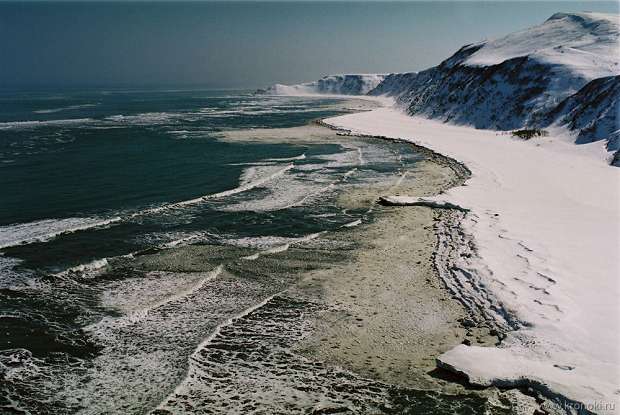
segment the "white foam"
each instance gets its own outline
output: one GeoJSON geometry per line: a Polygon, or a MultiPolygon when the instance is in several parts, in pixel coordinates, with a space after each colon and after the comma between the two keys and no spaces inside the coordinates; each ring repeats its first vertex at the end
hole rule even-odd
{"type": "Polygon", "coordinates": [[[187,278],[180,278],[176,275],[166,279],[166,272],[151,272],[144,278],[137,279],[133,281],[123,281],[127,285],[123,298],[118,292],[111,290],[104,292],[102,301],[105,306],[116,308],[125,312],[124,316],[116,318],[112,317],[106,317],[100,321],[84,328],[86,331],[97,332],[109,327],[121,327],[130,325],[145,319],[150,312],[164,306],[184,299],[202,289],[204,284],[217,278],[223,270],[223,265],[220,265],[210,272],[199,274],[198,278],[192,278],[187,285],[187,278]],[[154,298],[156,294],[161,294],[162,290],[168,292],[160,298],[154,298]]]}
{"type": "Polygon", "coordinates": [[[176,395],[182,394],[185,382],[193,377],[194,365],[193,367],[192,363],[200,360],[200,352],[220,334],[221,330],[225,327],[232,325],[234,321],[244,317],[256,310],[262,307],[274,298],[278,293],[268,297],[259,303],[246,309],[240,313],[228,319],[216,327],[215,330],[198,345],[195,350],[189,358],[190,365],[186,376],[170,395],[169,393],[155,409],[164,410],[167,401],[176,395]]]}
{"type": "Polygon", "coordinates": [[[289,242],[285,243],[281,245],[274,246],[249,256],[242,257],[241,259],[248,260],[257,260],[260,256],[278,253],[286,251],[293,245],[299,243],[306,242],[317,238],[328,232],[326,231],[322,231],[315,233],[311,234],[301,237],[288,239],[289,242]]]}
{"type": "Polygon", "coordinates": [[[33,111],[34,113],[41,114],[46,114],[55,113],[63,111],[73,110],[77,109],[93,107],[97,106],[99,104],[92,103],[90,104],[84,104],[61,107],[49,109],[45,109],[33,111]]]}
{"type": "Polygon", "coordinates": [[[73,273],[80,273],[85,276],[87,275],[91,276],[93,273],[97,273],[102,270],[108,267],[109,263],[107,258],[103,258],[101,259],[97,259],[85,264],[82,264],[68,269],[62,274],[73,273]]]}
{"type": "Polygon", "coordinates": [[[106,121],[110,121],[120,123],[130,124],[137,125],[142,125],[156,123],[160,123],[168,121],[172,119],[178,118],[186,114],[181,113],[156,112],[152,112],[148,113],[142,113],[134,115],[124,115],[122,114],[109,116],[104,119],[106,121]]]}
{"type": "Polygon", "coordinates": [[[357,147],[346,147],[351,149],[340,153],[323,155],[316,157],[327,161],[320,164],[303,164],[295,167],[296,173],[280,177],[272,173],[278,166],[268,165],[252,166],[245,170],[242,176],[242,182],[254,183],[256,177],[267,176],[276,179],[264,184],[267,194],[261,198],[254,198],[250,200],[245,200],[229,204],[219,209],[227,211],[274,211],[299,206],[327,192],[334,190],[339,183],[343,182],[357,171],[357,166],[337,178],[330,178],[328,170],[332,168],[339,168],[349,166],[356,166],[364,162],[360,157],[357,147]]]}
{"type": "Polygon", "coordinates": [[[206,235],[202,233],[197,233],[195,234],[191,234],[187,236],[168,242],[163,245],[164,248],[172,248],[181,246],[202,240],[204,240],[206,235]]]}
{"type": "Polygon", "coordinates": [[[29,128],[33,128],[51,126],[57,126],[72,125],[89,123],[95,121],[91,118],[80,118],[78,119],[63,119],[59,120],[37,121],[32,120],[4,122],[0,123],[0,130],[15,129],[29,128]]]}
{"type": "Polygon", "coordinates": [[[406,171],[404,171],[397,179],[390,189],[390,191],[391,191],[395,189],[401,185],[403,181],[406,177],[408,172],[406,171]]]}
{"type": "Polygon", "coordinates": [[[225,236],[221,236],[218,240],[218,242],[229,245],[245,248],[253,248],[263,250],[269,249],[279,245],[289,244],[298,240],[300,238],[273,236],[260,236],[254,237],[228,238],[225,236]]]}
{"type": "Polygon", "coordinates": [[[4,256],[3,254],[0,254],[0,288],[9,288],[13,290],[23,288],[33,288],[39,285],[29,270],[22,270],[16,271],[15,269],[22,261],[18,259],[4,256]]]}
{"type": "Polygon", "coordinates": [[[54,219],[48,219],[27,223],[21,223],[0,227],[0,249],[15,246],[39,242],[45,242],[54,238],[60,235],[97,227],[105,226],[120,221],[120,216],[107,219],[95,218],[76,218],[54,219]]]}
{"type": "Polygon", "coordinates": [[[360,219],[353,221],[343,225],[343,227],[347,227],[347,228],[351,227],[355,227],[361,224],[362,222],[362,220],[360,219]]]}
{"type": "Polygon", "coordinates": [[[346,151],[337,153],[318,156],[317,158],[327,161],[327,163],[322,167],[331,168],[336,167],[353,166],[357,166],[363,163],[363,159],[360,159],[360,154],[357,147],[346,147],[351,151],[346,151]]]}
{"type": "Polygon", "coordinates": [[[196,198],[168,204],[153,208],[143,210],[130,215],[130,218],[149,214],[158,213],[166,210],[171,209],[199,204],[211,200],[222,198],[244,192],[263,185],[272,180],[284,174],[289,170],[290,170],[294,167],[293,163],[288,165],[275,169],[265,176],[259,177],[253,177],[254,181],[246,181],[237,187],[229,190],[213,194],[201,196],[196,198]]]}
{"type": "Polygon", "coordinates": [[[204,196],[200,198],[174,204],[177,206],[182,206],[197,203],[197,201],[202,201],[220,198],[240,193],[262,185],[282,175],[293,168],[293,163],[278,169],[265,176],[256,178],[255,176],[252,181],[247,181],[241,185],[233,189],[210,195],[204,196]]]}
{"type": "MultiPolygon", "coordinates": [[[[346,150],[338,153],[322,155],[315,157],[326,161],[319,164],[303,164],[295,167],[295,174],[287,175],[272,181],[265,187],[267,192],[264,196],[229,204],[219,209],[227,211],[276,211],[301,206],[327,193],[337,189],[337,186],[347,181],[349,177],[356,173],[360,164],[365,164],[369,162],[364,159],[361,147],[344,144],[346,150]],[[330,170],[349,166],[353,168],[341,175],[337,170],[330,174],[330,170]]],[[[259,175],[263,171],[269,171],[274,166],[253,166],[245,171],[243,176],[244,180],[253,180],[254,176],[259,175]]],[[[369,145],[366,151],[372,158],[372,162],[379,161],[374,153],[382,154],[385,152],[372,150],[369,145]]]]}
{"type": "Polygon", "coordinates": [[[303,154],[302,154],[298,156],[287,158],[274,158],[266,159],[265,161],[271,162],[286,161],[303,160],[306,159],[306,156],[304,152],[303,154]]]}
{"type": "Polygon", "coordinates": [[[358,164],[361,165],[365,164],[365,161],[363,157],[362,149],[359,147],[356,148],[356,149],[358,153],[358,164]]]}
{"type": "Polygon", "coordinates": [[[261,165],[253,165],[245,169],[242,173],[239,179],[240,187],[250,185],[254,183],[262,178],[271,178],[279,176],[283,165],[259,164],[261,165]]]}
{"type": "Polygon", "coordinates": [[[249,256],[243,257],[242,258],[242,259],[249,260],[255,260],[259,258],[260,256],[265,255],[283,252],[288,250],[290,248],[290,244],[286,244],[282,245],[271,248],[264,251],[249,256]]]}
{"type": "Polygon", "coordinates": [[[336,188],[337,184],[345,181],[352,175],[357,172],[358,168],[354,168],[343,174],[342,178],[335,180],[327,185],[319,188],[315,191],[307,194],[300,199],[279,209],[285,209],[302,205],[308,201],[313,199],[317,197],[322,194],[332,190],[336,188]]]}

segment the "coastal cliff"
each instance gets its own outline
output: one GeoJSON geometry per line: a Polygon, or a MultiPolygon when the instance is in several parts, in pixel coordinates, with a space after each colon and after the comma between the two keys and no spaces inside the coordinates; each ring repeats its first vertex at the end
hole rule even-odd
{"type": "Polygon", "coordinates": [[[574,134],[577,145],[605,139],[608,151],[618,151],[620,144],[618,140],[618,104],[620,96],[620,70],[617,57],[619,28],[617,16],[591,13],[570,14],[556,13],[541,25],[508,35],[499,39],[463,47],[440,65],[418,73],[391,74],[369,94],[391,96],[411,115],[419,115],[461,125],[469,125],[481,129],[512,130],[526,128],[545,128],[556,125],[565,127],[574,134]]]}
{"type": "Polygon", "coordinates": [[[601,140],[605,141],[611,163],[620,167],[620,147],[618,118],[620,97],[620,64],[618,60],[620,26],[617,15],[597,13],[556,13],[541,24],[497,39],[466,45],[438,65],[420,72],[393,73],[388,75],[340,75],[323,78],[315,82],[291,86],[274,85],[264,92],[275,94],[293,94],[301,92],[349,94],[362,94],[392,97],[405,112],[454,124],[472,126],[479,129],[509,130],[561,127],[568,131],[576,144],[583,144],[601,140]]]}
{"type": "Polygon", "coordinates": [[[340,74],[326,76],[316,81],[294,85],[275,84],[263,90],[258,90],[257,93],[280,95],[319,94],[358,95],[363,95],[367,94],[378,86],[384,79],[386,75],[378,74],[340,74]]]}

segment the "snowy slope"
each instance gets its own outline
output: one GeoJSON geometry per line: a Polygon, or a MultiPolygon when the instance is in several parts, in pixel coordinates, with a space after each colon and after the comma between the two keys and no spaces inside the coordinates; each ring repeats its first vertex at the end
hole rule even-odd
{"type": "Polygon", "coordinates": [[[270,87],[265,90],[257,91],[262,93],[278,95],[295,95],[318,94],[353,95],[364,95],[373,89],[383,81],[385,75],[379,74],[341,74],[325,76],[317,81],[294,85],[287,85],[277,84],[270,87]]]}
{"type": "Polygon", "coordinates": [[[437,66],[420,72],[395,73],[387,75],[365,74],[329,75],[317,81],[295,85],[275,85],[257,92],[280,95],[297,95],[322,94],[390,96],[411,115],[419,115],[459,125],[468,125],[483,129],[508,130],[562,126],[574,132],[573,139],[579,144],[602,140],[606,140],[608,151],[616,153],[615,163],[612,156],[607,157],[616,165],[620,165],[620,129],[618,119],[618,102],[620,98],[620,27],[618,15],[595,13],[556,13],[540,25],[493,40],[464,46],[453,55],[437,66]]]}
{"type": "Polygon", "coordinates": [[[582,13],[576,14],[556,13],[542,24],[525,30],[510,34],[499,39],[489,41],[479,50],[466,59],[464,63],[471,66],[487,66],[499,64],[507,60],[519,57],[526,56],[539,62],[551,65],[560,65],[565,67],[567,71],[579,74],[585,79],[593,79],[619,73],[617,52],[618,42],[618,17],[613,15],[598,13],[582,13]]]}
{"type": "Polygon", "coordinates": [[[473,236],[478,257],[464,256],[453,266],[463,275],[483,281],[485,290],[521,324],[497,347],[458,346],[438,358],[439,365],[467,375],[473,384],[532,387],[557,401],[567,413],[618,413],[620,402],[620,171],[601,163],[601,159],[609,156],[601,141],[606,141],[608,151],[620,149],[620,108],[619,29],[618,16],[592,13],[569,14],[557,13],[538,26],[494,40],[465,46],[439,65],[424,71],[389,74],[368,95],[393,97],[406,114],[391,107],[329,119],[324,122],[357,133],[403,139],[420,144],[465,163],[473,175],[466,185],[436,196],[434,202],[456,204],[470,210],[463,224],[465,233],[473,236]],[[551,135],[524,141],[491,130],[510,130],[522,128],[548,128],[551,135]]]}
{"type": "MultiPolygon", "coordinates": [[[[427,147],[463,162],[473,173],[465,186],[452,189],[434,198],[437,203],[449,202],[470,210],[462,225],[466,233],[474,237],[477,257],[462,256],[452,268],[464,277],[482,281],[485,288],[481,295],[491,295],[522,324],[517,330],[510,332],[499,347],[458,346],[437,358],[440,365],[465,374],[473,384],[513,387],[532,387],[558,403],[565,413],[589,413],[616,414],[620,406],[620,238],[620,169],[610,167],[600,161],[602,149],[599,142],[576,146],[554,133],[525,142],[497,132],[447,124],[419,117],[411,117],[391,107],[328,119],[326,123],[358,133],[404,139],[427,147]]],[[[467,282],[461,282],[467,294],[467,282]]]]}
{"type": "Polygon", "coordinates": [[[610,152],[618,149],[617,133],[618,129],[617,112],[604,109],[610,105],[617,108],[620,70],[619,62],[619,23],[617,15],[590,13],[571,14],[557,13],[540,25],[495,40],[465,46],[439,65],[416,74],[410,73],[390,75],[369,94],[391,96],[412,115],[420,115],[462,125],[469,125],[483,129],[512,130],[522,128],[546,128],[552,125],[563,125],[574,131],[578,144],[602,139],[607,140],[610,152]],[[602,78],[609,78],[604,82],[591,82],[602,78]],[[591,99],[598,96],[607,98],[601,100],[591,99]]]}
{"type": "Polygon", "coordinates": [[[595,79],[587,84],[575,94],[570,96],[558,105],[549,115],[549,123],[556,121],[561,125],[565,125],[571,130],[578,131],[576,143],[581,144],[606,139],[610,149],[620,149],[620,128],[619,124],[620,104],[620,76],[610,76],[595,79]]]}

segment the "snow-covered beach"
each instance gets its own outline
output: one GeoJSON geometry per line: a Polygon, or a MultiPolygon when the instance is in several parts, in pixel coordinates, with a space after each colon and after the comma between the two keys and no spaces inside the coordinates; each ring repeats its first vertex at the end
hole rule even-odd
{"type": "Polygon", "coordinates": [[[0,5],[0,33],[13,40],[0,73],[11,77],[0,90],[0,386],[0,414],[214,414],[275,415],[312,414],[607,415],[620,413],[620,2],[421,1],[401,2],[334,1],[178,2],[104,2],[93,6],[52,1],[0,5]]]}
{"type": "MultiPolygon", "coordinates": [[[[563,413],[616,413],[620,405],[620,178],[618,153],[620,77],[618,57],[619,20],[617,15],[592,13],[556,13],[539,25],[495,39],[464,46],[439,65],[418,73],[398,73],[374,77],[367,75],[344,75],[322,79],[330,84],[328,92],[319,82],[303,84],[303,92],[353,94],[368,89],[367,98],[378,98],[385,107],[366,112],[324,119],[322,123],[347,133],[411,142],[462,163],[472,172],[467,182],[429,199],[416,194],[386,194],[380,199],[384,204],[457,209],[465,212],[456,237],[437,227],[439,269],[447,286],[463,303],[493,319],[507,336],[495,347],[461,344],[437,357],[437,366],[465,375],[473,385],[532,388],[553,401],[563,413]],[[444,247],[462,252],[441,258],[444,247]],[[519,138],[514,129],[534,137],[519,138]]],[[[298,89],[279,87],[273,93],[299,93],[298,89]]]]}
{"type": "Polygon", "coordinates": [[[604,153],[601,143],[592,143],[587,148],[577,147],[556,135],[525,141],[495,132],[449,125],[421,118],[412,118],[393,108],[384,108],[366,112],[324,120],[330,125],[357,133],[402,139],[424,146],[465,163],[472,170],[472,178],[464,185],[436,197],[471,210],[462,227],[473,236],[480,256],[473,259],[464,258],[459,267],[480,277],[483,283],[508,312],[520,319],[520,328],[510,333],[499,348],[459,346],[439,357],[440,365],[467,374],[472,383],[484,385],[495,384],[505,386],[536,386],[597,409],[617,407],[620,364],[618,265],[620,261],[618,236],[620,171],[607,165],[601,158],[604,153]]]}

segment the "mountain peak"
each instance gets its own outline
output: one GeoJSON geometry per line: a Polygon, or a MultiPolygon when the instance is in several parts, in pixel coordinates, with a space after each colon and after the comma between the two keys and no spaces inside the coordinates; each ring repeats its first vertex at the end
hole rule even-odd
{"type": "Polygon", "coordinates": [[[464,63],[471,66],[486,66],[499,64],[507,60],[519,57],[528,57],[544,64],[560,65],[587,80],[619,74],[620,68],[618,64],[617,51],[620,28],[618,14],[589,13],[555,13],[542,24],[489,41],[479,50],[471,55],[464,63]]]}

